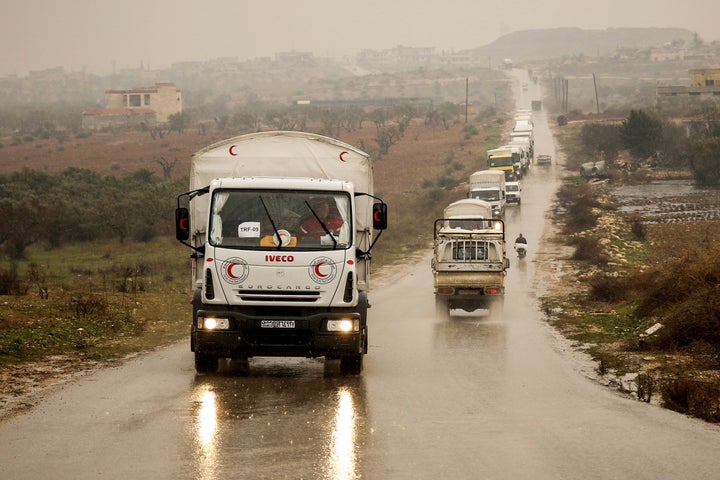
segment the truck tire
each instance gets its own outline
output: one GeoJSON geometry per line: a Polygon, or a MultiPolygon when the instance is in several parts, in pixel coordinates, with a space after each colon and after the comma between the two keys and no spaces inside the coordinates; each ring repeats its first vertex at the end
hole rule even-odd
{"type": "Polygon", "coordinates": [[[212,355],[195,352],[195,368],[197,373],[214,373],[218,370],[219,361],[217,357],[212,355]]]}
{"type": "Polygon", "coordinates": [[[440,319],[448,319],[450,315],[449,314],[449,305],[447,299],[444,298],[438,295],[435,295],[435,316],[440,319]]]}
{"type": "Polygon", "coordinates": [[[362,348],[363,353],[366,354],[368,353],[368,346],[369,342],[368,335],[367,316],[368,304],[368,300],[366,292],[361,292],[358,305],[357,310],[361,317],[361,328],[363,335],[362,348]]]}
{"type": "Polygon", "coordinates": [[[497,296],[489,300],[487,307],[489,312],[489,316],[497,320],[501,320],[503,318],[504,310],[504,296],[497,296]]]}
{"type": "Polygon", "coordinates": [[[340,358],[340,370],[341,374],[346,375],[358,375],[362,372],[363,366],[363,362],[364,354],[357,354],[350,356],[345,356],[340,358]]]}

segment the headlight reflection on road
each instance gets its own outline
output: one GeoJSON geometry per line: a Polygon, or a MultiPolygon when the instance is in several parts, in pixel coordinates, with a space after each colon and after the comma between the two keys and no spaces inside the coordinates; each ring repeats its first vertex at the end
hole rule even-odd
{"type": "Polygon", "coordinates": [[[200,406],[197,417],[196,422],[198,438],[200,445],[203,449],[212,449],[215,438],[215,434],[217,430],[216,399],[215,393],[207,389],[202,395],[200,401],[200,406]]]}
{"type": "Polygon", "coordinates": [[[358,478],[356,471],[356,455],[355,451],[356,429],[355,423],[357,418],[352,394],[350,390],[346,388],[341,388],[338,392],[338,401],[332,434],[332,443],[330,446],[330,457],[328,461],[329,478],[340,480],[353,479],[358,478]]]}
{"type": "Polygon", "coordinates": [[[198,408],[195,417],[195,424],[196,440],[198,445],[197,466],[201,478],[207,480],[216,478],[217,466],[217,433],[218,425],[216,399],[216,394],[207,387],[197,393],[198,398],[197,402],[198,408]]]}

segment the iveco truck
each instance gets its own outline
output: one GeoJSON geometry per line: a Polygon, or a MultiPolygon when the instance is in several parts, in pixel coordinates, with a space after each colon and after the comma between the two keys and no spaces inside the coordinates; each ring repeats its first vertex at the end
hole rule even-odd
{"type": "Polygon", "coordinates": [[[190,347],[195,356],[195,369],[202,374],[216,371],[221,359],[247,359],[255,356],[324,358],[339,360],[341,373],[360,374],[368,347],[368,318],[371,251],[382,230],[386,228],[387,205],[374,195],[372,164],[367,153],[335,139],[303,132],[274,131],[243,135],[216,143],[201,150],[192,157],[189,190],[179,195],[176,213],[176,238],[191,249],[193,304],[190,347]]]}

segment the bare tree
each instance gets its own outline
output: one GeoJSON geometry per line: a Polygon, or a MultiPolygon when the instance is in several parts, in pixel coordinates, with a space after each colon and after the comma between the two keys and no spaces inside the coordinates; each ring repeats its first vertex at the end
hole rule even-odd
{"type": "Polygon", "coordinates": [[[154,161],[159,164],[162,168],[163,172],[163,180],[171,180],[171,175],[172,170],[178,162],[177,156],[173,161],[169,161],[163,157],[159,157],[161,158],[154,161]]]}

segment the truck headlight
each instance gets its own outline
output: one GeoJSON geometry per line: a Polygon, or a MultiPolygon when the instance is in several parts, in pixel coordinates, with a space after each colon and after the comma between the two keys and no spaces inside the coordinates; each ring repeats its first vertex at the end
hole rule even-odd
{"type": "Polygon", "coordinates": [[[327,320],[327,330],[333,332],[359,332],[359,320],[347,319],[342,319],[338,320],[327,320]]]}
{"type": "Polygon", "coordinates": [[[230,322],[228,318],[216,317],[202,317],[198,319],[198,327],[207,330],[228,330],[230,327],[230,322]]]}

